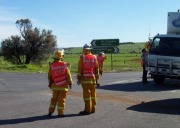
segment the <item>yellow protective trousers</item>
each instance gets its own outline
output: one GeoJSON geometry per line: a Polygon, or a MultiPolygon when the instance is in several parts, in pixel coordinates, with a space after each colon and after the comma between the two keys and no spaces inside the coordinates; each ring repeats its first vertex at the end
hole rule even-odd
{"type": "Polygon", "coordinates": [[[51,99],[51,103],[49,109],[49,113],[53,113],[56,107],[56,103],[57,105],[58,115],[64,115],[65,104],[67,91],[63,90],[53,90],[53,95],[51,99]]]}
{"type": "Polygon", "coordinates": [[[83,97],[85,105],[85,111],[89,113],[94,112],[95,112],[96,104],[96,85],[88,84],[82,84],[83,92],[83,97]]]}
{"type": "Polygon", "coordinates": [[[99,66],[99,72],[102,76],[103,72],[103,66],[99,66]]]}

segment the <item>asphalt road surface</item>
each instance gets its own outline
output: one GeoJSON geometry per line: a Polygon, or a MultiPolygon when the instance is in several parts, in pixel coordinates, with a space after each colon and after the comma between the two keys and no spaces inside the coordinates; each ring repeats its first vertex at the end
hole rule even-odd
{"type": "Polygon", "coordinates": [[[73,86],[71,91],[70,89],[67,95],[65,113],[66,117],[62,118],[57,118],[57,111],[54,112],[52,117],[47,117],[49,104],[50,104],[51,92],[48,87],[47,74],[36,74],[14,73],[0,73],[0,128],[180,128],[180,81],[174,80],[166,80],[164,86],[158,86],[149,78],[149,83],[144,86],[141,82],[142,72],[126,72],[124,73],[105,73],[100,79],[101,86],[97,88],[97,108],[94,114],[82,116],[82,115],[77,114],[84,109],[84,105],[82,97],[82,90],[81,86],[76,84],[75,74],[73,74],[73,86]]]}

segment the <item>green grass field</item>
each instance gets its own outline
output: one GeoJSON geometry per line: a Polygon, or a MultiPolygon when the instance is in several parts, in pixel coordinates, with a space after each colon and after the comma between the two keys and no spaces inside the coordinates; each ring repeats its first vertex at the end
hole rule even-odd
{"type": "MultiPolygon", "coordinates": [[[[137,43],[133,44],[125,44],[119,45],[120,53],[116,54],[107,54],[105,55],[109,57],[107,58],[109,59],[105,60],[104,69],[105,72],[114,72],[133,71],[141,71],[140,60],[141,50],[144,46],[144,43],[137,43]]],[[[49,66],[49,62],[51,62],[54,60],[51,58],[49,58],[49,60],[43,64],[41,65],[31,65],[33,64],[25,65],[14,65],[3,60],[3,57],[0,57],[0,71],[3,72],[25,72],[30,73],[28,72],[35,73],[47,73],[49,66]]],[[[82,51],[82,48],[73,48],[64,51],[66,52],[64,60],[65,61],[70,63],[70,65],[69,67],[72,73],[76,73],[78,64],[79,57],[82,51]]]]}

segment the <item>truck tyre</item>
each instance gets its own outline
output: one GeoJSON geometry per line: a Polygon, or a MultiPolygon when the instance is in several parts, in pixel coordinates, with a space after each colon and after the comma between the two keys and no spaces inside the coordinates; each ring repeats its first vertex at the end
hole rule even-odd
{"type": "Polygon", "coordinates": [[[159,85],[163,85],[164,81],[165,81],[165,77],[164,76],[154,75],[153,76],[154,82],[159,85]]]}

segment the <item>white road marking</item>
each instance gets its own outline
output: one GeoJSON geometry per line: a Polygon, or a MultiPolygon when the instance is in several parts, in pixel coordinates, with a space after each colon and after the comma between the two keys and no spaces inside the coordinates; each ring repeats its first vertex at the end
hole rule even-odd
{"type": "Polygon", "coordinates": [[[175,90],[173,91],[169,91],[174,93],[175,92],[177,92],[175,90]]]}
{"type": "Polygon", "coordinates": [[[110,83],[106,84],[108,85],[113,84],[123,83],[127,83],[140,82],[142,80],[140,79],[128,79],[130,80],[125,80],[117,81],[110,83]]]}
{"type": "MultiPolygon", "coordinates": [[[[20,78],[10,78],[13,80],[18,80],[22,78],[20,78]]],[[[7,80],[5,79],[0,79],[0,81],[7,80]]]]}
{"type": "Polygon", "coordinates": [[[21,78],[10,78],[12,79],[16,79],[14,80],[19,79],[23,79],[21,78]]]}

